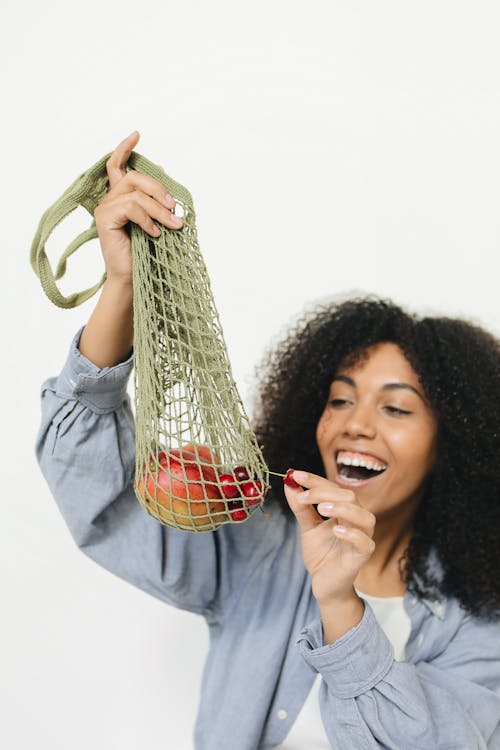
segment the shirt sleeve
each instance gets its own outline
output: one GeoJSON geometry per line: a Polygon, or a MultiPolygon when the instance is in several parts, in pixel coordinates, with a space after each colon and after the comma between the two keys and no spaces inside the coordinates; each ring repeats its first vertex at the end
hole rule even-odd
{"type": "Polygon", "coordinates": [[[165,526],[147,514],[136,498],[133,487],[135,468],[135,426],[127,385],[133,366],[133,352],[127,360],[112,367],[99,368],[83,356],[78,348],[83,325],[73,339],[67,360],[59,376],[47,379],[41,387],[41,421],[35,448],[40,469],[75,542],[85,555],[114,574],[171,605],[216,619],[240,577],[244,577],[252,567],[244,563],[271,540],[262,512],[257,511],[243,524],[226,524],[214,532],[187,532],[165,526]]]}
{"type": "Polygon", "coordinates": [[[323,645],[323,632],[320,618],[302,632],[296,644],[306,661],[323,676],[319,708],[332,747],[343,750],[354,747],[364,750],[421,750],[426,747],[435,750],[500,750],[500,625],[465,616],[460,626],[446,648],[432,660],[413,663],[394,660],[392,645],[379,625],[369,604],[365,602],[365,610],[361,621],[333,644],[323,645]]]}

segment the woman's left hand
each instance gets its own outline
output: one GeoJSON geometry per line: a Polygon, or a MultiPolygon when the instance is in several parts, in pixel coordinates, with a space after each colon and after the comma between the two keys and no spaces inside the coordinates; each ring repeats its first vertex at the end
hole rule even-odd
{"type": "Polygon", "coordinates": [[[369,559],[375,550],[373,536],[376,520],[375,515],[360,505],[353,491],[339,487],[333,482],[321,476],[296,470],[292,475],[296,482],[307,489],[305,493],[302,489],[284,485],[286,499],[297,520],[300,530],[303,561],[312,579],[312,592],[319,604],[327,604],[334,601],[349,599],[354,594],[353,585],[360,569],[369,559]],[[318,512],[312,505],[318,505],[318,512]]]}

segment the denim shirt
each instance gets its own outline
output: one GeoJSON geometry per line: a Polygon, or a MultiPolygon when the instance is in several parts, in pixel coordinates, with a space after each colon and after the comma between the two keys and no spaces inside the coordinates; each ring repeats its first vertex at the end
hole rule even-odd
{"type": "Polygon", "coordinates": [[[47,379],[41,387],[41,423],[36,442],[36,456],[43,474],[76,544],[84,553],[107,570],[170,605],[202,615],[209,629],[210,645],[202,677],[201,698],[194,733],[194,747],[198,750],[265,750],[283,742],[301,708],[317,674],[321,673],[320,712],[328,739],[335,750],[500,750],[500,624],[479,620],[466,613],[453,598],[434,601],[418,599],[406,592],[403,602],[412,624],[404,662],[395,661],[392,646],[366,603],[361,621],[333,644],[324,646],[321,618],[302,559],[297,523],[282,511],[276,499],[263,506],[272,514],[268,519],[258,508],[244,524],[225,524],[215,532],[185,532],[162,525],[145,512],[134,495],[135,447],[134,419],[127,388],[134,358],[101,370],[78,351],[78,344],[83,326],[76,333],[60,376],[47,379]]]}

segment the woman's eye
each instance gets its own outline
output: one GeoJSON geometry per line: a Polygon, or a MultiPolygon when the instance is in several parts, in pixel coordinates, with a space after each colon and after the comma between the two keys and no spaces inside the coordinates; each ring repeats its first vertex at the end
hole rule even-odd
{"type": "Polygon", "coordinates": [[[337,406],[341,406],[348,403],[348,401],[344,399],[335,398],[337,399],[332,399],[328,402],[333,406],[335,407],[337,406]]]}
{"type": "Polygon", "coordinates": [[[391,406],[387,406],[385,407],[390,413],[394,414],[401,415],[411,414],[411,412],[406,410],[403,410],[399,408],[391,406]]]}

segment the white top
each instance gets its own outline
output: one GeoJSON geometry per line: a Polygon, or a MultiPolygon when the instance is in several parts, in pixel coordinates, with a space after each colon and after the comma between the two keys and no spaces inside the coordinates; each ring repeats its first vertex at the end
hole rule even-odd
{"type": "MultiPolygon", "coordinates": [[[[318,673],[309,694],[286,739],[278,748],[284,750],[332,750],[328,739],[321,719],[319,707],[319,692],[322,674],[318,673]]],[[[376,597],[364,594],[355,588],[357,594],[369,603],[380,626],[393,645],[395,661],[405,661],[405,649],[411,630],[411,621],[403,606],[403,596],[387,597],[376,597]]]]}

